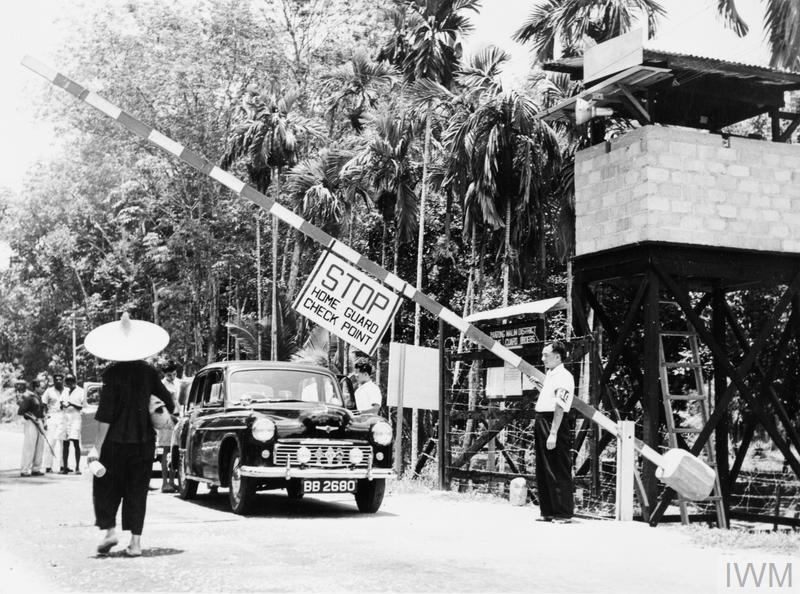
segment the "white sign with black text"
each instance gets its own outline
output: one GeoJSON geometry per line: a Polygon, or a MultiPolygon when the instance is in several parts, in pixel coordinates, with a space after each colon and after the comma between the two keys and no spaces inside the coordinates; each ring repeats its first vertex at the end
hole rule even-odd
{"type": "Polygon", "coordinates": [[[324,252],[292,306],[297,312],[369,355],[373,353],[397,310],[400,300],[399,296],[375,280],[332,253],[324,252]]]}

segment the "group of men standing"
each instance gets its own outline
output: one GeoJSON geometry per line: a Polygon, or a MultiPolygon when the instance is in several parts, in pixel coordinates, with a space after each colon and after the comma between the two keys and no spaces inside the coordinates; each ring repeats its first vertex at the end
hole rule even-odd
{"type": "Polygon", "coordinates": [[[80,444],[82,417],[81,412],[86,403],[86,396],[84,390],[78,386],[75,375],[55,373],[52,377],[52,385],[48,386],[41,385],[46,380],[37,380],[34,384],[34,391],[29,390],[27,382],[20,379],[15,382],[15,388],[19,405],[18,413],[24,420],[24,433],[20,477],[41,476],[47,472],[80,473],[80,444]],[[70,443],[74,450],[74,468],[70,468],[68,463],[70,443]]]}

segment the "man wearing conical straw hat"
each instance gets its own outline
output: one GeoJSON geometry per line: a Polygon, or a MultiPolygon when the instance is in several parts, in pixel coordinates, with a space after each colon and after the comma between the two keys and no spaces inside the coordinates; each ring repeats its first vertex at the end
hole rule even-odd
{"type": "Polygon", "coordinates": [[[84,343],[87,351],[100,358],[112,361],[103,374],[103,385],[95,418],[100,423],[95,446],[88,456],[90,463],[97,460],[107,469],[104,475],[93,478],[93,497],[96,525],[107,532],[97,548],[98,553],[105,554],[119,542],[116,533],[116,516],[118,507],[122,502],[122,530],[131,530],[131,541],[124,553],[129,556],[142,556],[141,537],[146,508],[146,501],[155,447],[155,432],[151,416],[151,398],[155,396],[171,414],[174,410],[172,395],[161,382],[156,368],[143,360],[163,350],[169,342],[169,336],[163,328],[145,321],[132,320],[126,312],[119,321],[109,323],[96,328],[87,335],[84,343]]]}

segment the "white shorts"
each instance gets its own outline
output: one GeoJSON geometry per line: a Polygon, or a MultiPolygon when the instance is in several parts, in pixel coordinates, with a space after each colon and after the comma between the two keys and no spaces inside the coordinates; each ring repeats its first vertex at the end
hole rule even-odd
{"type": "Polygon", "coordinates": [[[64,430],[65,437],[62,439],[79,440],[81,436],[82,419],[80,411],[64,411],[64,425],[65,431],[64,430]]]}

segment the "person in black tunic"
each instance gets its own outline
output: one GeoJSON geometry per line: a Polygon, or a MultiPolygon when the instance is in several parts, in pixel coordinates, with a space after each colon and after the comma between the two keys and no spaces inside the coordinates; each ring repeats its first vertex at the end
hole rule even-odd
{"type": "Polygon", "coordinates": [[[170,339],[164,330],[154,324],[130,320],[125,313],[122,320],[99,327],[87,336],[85,343],[87,350],[100,357],[114,361],[104,372],[99,404],[94,418],[100,423],[95,447],[88,456],[90,462],[97,459],[107,470],[103,476],[95,476],[93,484],[93,501],[97,527],[107,532],[97,548],[98,553],[104,554],[117,544],[116,525],[117,510],[122,502],[122,530],[131,530],[131,541],[125,552],[129,557],[142,555],[141,539],[146,509],[146,501],[155,448],[155,432],[150,415],[151,395],[158,397],[171,414],[174,410],[172,395],[161,382],[156,368],[141,359],[162,350],[170,339]]]}

